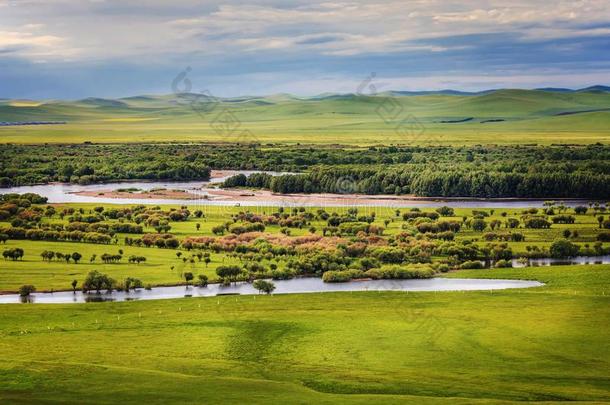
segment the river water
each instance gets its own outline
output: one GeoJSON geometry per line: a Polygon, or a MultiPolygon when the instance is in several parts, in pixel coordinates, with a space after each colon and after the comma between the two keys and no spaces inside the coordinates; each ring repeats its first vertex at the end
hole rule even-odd
{"type": "Polygon", "coordinates": [[[540,266],[567,265],[579,265],[602,264],[610,264],[610,255],[602,255],[600,256],[579,256],[571,258],[562,259],[552,258],[543,258],[529,259],[527,263],[522,262],[518,259],[513,259],[512,262],[513,267],[540,266]]]}
{"type": "MultiPolygon", "coordinates": [[[[315,195],[299,194],[280,195],[268,193],[259,198],[238,197],[225,201],[209,198],[210,182],[220,183],[229,176],[239,173],[248,175],[256,171],[227,171],[221,176],[212,177],[209,182],[195,181],[183,182],[161,181],[136,181],[83,185],[62,183],[28,186],[20,186],[0,189],[0,194],[15,193],[35,193],[48,198],[48,203],[80,203],[156,205],[165,204],[190,205],[249,206],[302,206],[325,207],[356,206],[398,208],[405,207],[433,207],[448,206],[456,208],[517,208],[542,207],[546,200],[542,199],[461,199],[457,198],[445,199],[436,198],[424,199],[403,199],[392,196],[354,196],[338,194],[319,194],[315,195]],[[196,199],[148,198],[114,198],[91,195],[78,195],[77,192],[94,192],[120,189],[122,188],[136,188],[141,190],[162,189],[187,191],[202,197],[196,199]]],[[[587,205],[587,201],[575,199],[560,201],[565,205],[571,207],[579,205],[587,205]]],[[[274,175],[279,175],[285,173],[265,172],[274,175]]]]}
{"type": "MultiPolygon", "coordinates": [[[[354,281],[343,283],[325,283],[319,278],[300,278],[296,279],[273,281],[276,286],[275,294],[283,294],[329,292],[369,291],[418,291],[422,292],[445,291],[501,290],[505,289],[539,287],[545,284],[536,281],[483,279],[455,279],[443,278],[400,280],[372,280],[354,281]]],[[[258,293],[250,283],[241,282],[228,286],[223,286],[219,284],[211,284],[206,287],[183,286],[163,287],[157,287],[150,290],[141,289],[137,291],[104,293],[61,292],[47,293],[35,293],[25,299],[16,294],[0,295],[0,304],[23,303],[21,302],[48,304],[77,303],[111,301],[154,300],[197,297],[209,297],[221,295],[253,295],[258,293]]]]}

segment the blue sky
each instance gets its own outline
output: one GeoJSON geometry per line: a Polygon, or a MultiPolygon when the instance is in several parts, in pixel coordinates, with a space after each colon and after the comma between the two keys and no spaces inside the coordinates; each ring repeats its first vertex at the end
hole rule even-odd
{"type": "Polygon", "coordinates": [[[149,0],[0,0],[0,98],[48,98],[117,97],[141,94],[170,94],[172,80],[189,65],[193,91],[208,91],[217,96],[258,95],[286,92],[301,95],[312,95],[327,92],[355,92],[359,85],[371,72],[375,72],[377,90],[428,90],[441,89],[478,90],[491,88],[584,87],[594,84],[610,84],[610,2],[606,0],[558,1],[539,0],[489,1],[418,0],[412,1],[348,1],[262,0],[246,3],[233,1],[149,0]]]}

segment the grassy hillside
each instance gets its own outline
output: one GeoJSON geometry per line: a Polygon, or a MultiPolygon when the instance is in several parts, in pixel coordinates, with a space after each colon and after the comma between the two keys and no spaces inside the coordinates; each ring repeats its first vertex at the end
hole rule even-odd
{"type": "Polygon", "coordinates": [[[610,321],[610,266],[575,266],[571,267],[538,268],[459,272],[458,277],[528,278],[546,281],[545,288],[488,292],[402,293],[346,293],[229,297],[73,305],[3,305],[0,314],[0,348],[4,360],[0,364],[0,402],[9,403],[211,403],[419,403],[510,403],[514,401],[579,401],[597,403],[610,400],[610,332],[607,326],[610,321]]]}
{"type": "Polygon", "coordinates": [[[412,144],[535,143],[537,144],[610,142],[610,92],[587,92],[567,93],[531,90],[500,90],[495,92],[473,95],[430,94],[413,96],[386,94],[375,96],[333,95],[319,98],[301,99],[286,95],[211,100],[193,95],[138,96],[119,100],[89,99],[71,102],[58,101],[38,102],[0,100],[0,121],[68,121],[67,125],[0,127],[3,142],[28,143],[55,142],[199,141],[220,141],[233,142],[245,139],[239,135],[244,129],[250,131],[255,141],[266,142],[367,144],[388,143],[412,144]],[[233,134],[218,129],[219,122],[228,117],[240,124],[233,134]]]}

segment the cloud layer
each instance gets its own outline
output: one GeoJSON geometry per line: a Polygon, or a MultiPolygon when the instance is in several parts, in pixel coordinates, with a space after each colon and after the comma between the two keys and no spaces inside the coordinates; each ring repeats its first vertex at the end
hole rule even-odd
{"type": "Polygon", "coordinates": [[[187,66],[191,66],[195,84],[221,95],[233,95],[284,91],[307,94],[323,91],[355,91],[351,87],[373,70],[394,89],[426,89],[446,87],[477,89],[490,86],[511,87],[531,87],[553,85],[583,86],[607,80],[610,69],[610,6],[607,0],[560,1],[551,3],[545,0],[487,1],[422,0],[402,1],[287,1],[261,0],[244,5],[239,2],[135,0],[129,1],[107,0],[0,0],[0,97],[47,97],[68,98],[88,95],[115,96],[146,92],[168,92],[172,77],[187,66]]]}

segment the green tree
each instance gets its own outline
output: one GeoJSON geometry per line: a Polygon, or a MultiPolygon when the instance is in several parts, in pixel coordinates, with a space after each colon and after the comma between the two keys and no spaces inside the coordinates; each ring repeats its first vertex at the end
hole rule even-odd
{"type": "Polygon", "coordinates": [[[217,275],[222,278],[222,279],[227,280],[230,282],[232,281],[236,281],[237,276],[241,274],[242,270],[241,267],[233,265],[228,265],[230,266],[219,266],[216,270],[217,275]]]}
{"type": "Polygon", "coordinates": [[[199,274],[198,277],[199,281],[198,285],[201,287],[206,287],[208,284],[208,278],[207,276],[203,274],[199,274]]]}
{"type": "Polygon", "coordinates": [[[32,293],[36,291],[36,288],[32,285],[22,285],[19,289],[19,295],[22,297],[26,297],[30,295],[32,293]]]}
{"type": "Polygon", "coordinates": [[[256,289],[261,293],[270,294],[274,291],[276,287],[274,283],[266,280],[259,279],[259,280],[254,281],[253,286],[256,289]]]}
{"type": "Polygon", "coordinates": [[[115,281],[107,275],[94,270],[94,271],[89,272],[82,285],[83,291],[87,292],[88,291],[95,290],[99,293],[103,289],[110,291],[112,290],[115,284],[115,281]]]}
{"type": "Polygon", "coordinates": [[[71,256],[76,265],[79,261],[82,257],[83,256],[79,253],[77,252],[73,252],[71,256]]]}
{"type": "Polygon", "coordinates": [[[194,277],[192,272],[185,272],[183,275],[184,278],[186,282],[187,287],[192,279],[193,280],[194,277]]]}
{"type": "Polygon", "coordinates": [[[551,245],[549,250],[552,257],[555,258],[567,258],[577,256],[579,251],[579,246],[565,239],[561,239],[553,242],[551,245]]]}
{"type": "Polygon", "coordinates": [[[471,226],[473,230],[481,232],[482,231],[487,227],[487,223],[482,219],[474,219],[471,224],[471,226]]]}

